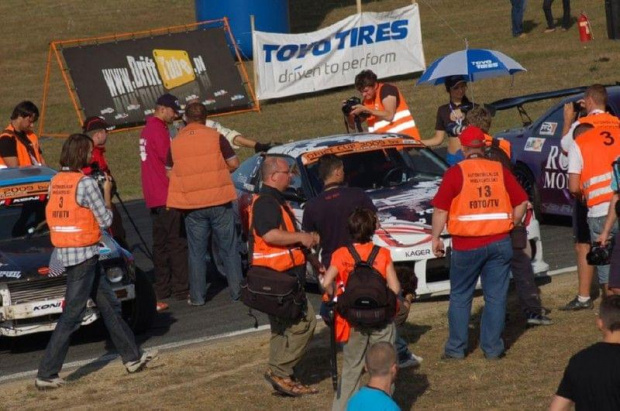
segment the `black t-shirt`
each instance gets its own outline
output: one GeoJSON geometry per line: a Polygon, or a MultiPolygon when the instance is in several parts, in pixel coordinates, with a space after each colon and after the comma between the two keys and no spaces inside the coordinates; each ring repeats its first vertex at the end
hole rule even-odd
{"type": "MultiPolygon", "coordinates": [[[[450,117],[452,111],[457,109],[464,104],[471,105],[470,101],[464,96],[462,103],[458,105],[451,102],[447,104],[439,106],[437,110],[435,130],[443,131],[447,131],[448,124],[455,122],[450,117]]],[[[450,137],[455,137],[455,136],[448,133],[450,137]]]]}
{"type": "MultiPolygon", "coordinates": [[[[29,147],[31,152],[35,152],[31,142],[28,138],[25,132],[14,131],[16,138],[8,136],[4,136],[0,138],[0,157],[17,157],[17,140],[18,140],[27,147],[29,147]]],[[[41,153],[41,150],[38,152],[41,153]]]]}
{"type": "Polygon", "coordinates": [[[395,86],[391,84],[384,83],[382,88],[381,89],[380,98],[382,101],[386,98],[390,96],[392,96],[396,97],[396,106],[397,108],[400,103],[399,98],[399,92],[396,86],[395,86]]]}
{"type": "Polygon", "coordinates": [[[376,212],[376,208],[366,193],[360,188],[338,186],[323,192],[316,197],[308,201],[304,209],[302,225],[303,230],[307,232],[315,231],[320,234],[321,256],[323,264],[328,268],[332,253],[337,249],[351,242],[347,227],[347,220],[351,213],[358,207],[368,208],[376,212]]]}
{"type": "Polygon", "coordinates": [[[566,368],[556,394],[575,402],[575,410],[595,410],[599,411],[608,410],[620,411],[620,344],[599,342],[579,352],[571,358],[566,368]]]}
{"type": "MultiPolygon", "coordinates": [[[[283,223],[281,210],[280,206],[286,204],[286,201],[281,192],[274,188],[264,185],[261,189],[258,197],[253,206],[253,219],[252,224],[258,235],[262,237],[271,230],[281,228],[283,223]]],[[[297,231],[297,225],[294,219],[293,222],[297,231]]]]}

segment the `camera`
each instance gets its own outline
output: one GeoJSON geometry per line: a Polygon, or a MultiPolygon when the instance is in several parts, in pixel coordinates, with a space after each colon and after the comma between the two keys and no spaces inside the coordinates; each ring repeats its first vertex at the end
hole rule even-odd
{"type": "MultiPolygon", "coordinates": [[[[94,179],[98,186],[102,194],[104,191],[104,184],[106,180],[106,173],[100,169],[98,164],[99,163],[95,162],[90,165],[91,169],[90,177],[94,179]]],[[[114,196],[116,192],[116,184],[113,178],[112,181],[112,185],[111,196],[114,196]]]]}
{"type": "MultiPolygon", "coordinates": [[[[347,116],[353,111],[354,107],[361,104],[361,102],[360,98],[354,96],[349,98],[345,102],[342,106],[342,111],[345,116],[347,116]]],[[[364,119],[368,118],[370,115],[367,113],[363,112],[356,116],[357,118],[364,119]]]]}
{"type": "Polygon", "coordinates": [[[614,246],[613,241],[608,241],[604,247],[600,242],[593,242],[590,252],[586,255],[587,263],[590,265],[596,266],[609,265],[610,263],[611,255],[613,247],[614,246]]]}

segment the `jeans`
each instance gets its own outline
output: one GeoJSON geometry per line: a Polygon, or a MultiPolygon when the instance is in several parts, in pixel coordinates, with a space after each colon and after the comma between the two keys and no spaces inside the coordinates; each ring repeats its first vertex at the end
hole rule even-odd
{"type": "MultiPolygon", "coordinates": [[[[590,233],[592,241],[596,241],[603,229],[605,222],[607,216],[603,216],[599,217],[588,217],[588,224],[590,229],[590,233]]],[[[606,265],[602,266],[596,266],[597,275],[598,277],[599,285],[607,284],[609,279],[610,265],[606,265]]],[[[614,237],[618,231],[618,225],[614,224],[610,233],[610,239],[614,237]]]]}
{"type": "Polygon", "coordinates": [[[141,354],[136,344],[133,333],[120,314],[120,303],[106,278],[102,275],[98,261],[98,255],[78,264],[67,268],[67,286],[65,296],[65,306],[62,314],[48,344],[37,374],[38,378],[47,379],[57,377],[61,369],[69,348],[71,334],[79,328],[86,309],[88,298],[91,297],[95,302],[114,345],[124,362],[136,361],[140,358],[141,354]]]}
{"type": "Polygon", "coordinates": [[[513,251],[510,238],[508,237],[482,247],[466,251],[452,250],[450,276],[450,297],[448,314],[449,320],[449,337],[445,347],[445,353],[452,357],[463,358],[466,354],[468,339],[468,331],[472,302],[476,284],[480,276],[485,304],[481,320],[480,345],[487,358],[500,356],[504,350],[504,343],[501,337],[504,328],[510,265],[513,251]]]}
{"type": "Polygon", "coordinates": [[[204,304],[208,288],[211,284],[207,280],[207,258],[209,239],[212,232],[217,245],[217,254],[216,259],[220,260],[228,281],[231,298],[236,301],[240,298],[240,284],[242,280],[241,258],[238,251],[237,240],[237,235],[234,224],[234,216],[231,202],[224,205],[209,207],[190,211],[185,218],[185,224],[188,242],[188,249],[190,298],[193,304],[204,304]]]}
{"type": "Polygon", "coordinates": [[[523,17],[526,5],[526,0],[510,0],[511,6],[512,36],[517,37],[523,33],[523,17]]]}

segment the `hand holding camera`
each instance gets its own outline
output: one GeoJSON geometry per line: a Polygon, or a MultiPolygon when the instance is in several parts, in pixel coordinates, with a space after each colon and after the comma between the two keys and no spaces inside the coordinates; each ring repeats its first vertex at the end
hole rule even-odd
{"type": "Polygon", "coordinates": [[[588,264],[594,266],[598,266],[609,265],[614,244],[613,239],[603,244],[599,241],[593,242],[590,252],[586,255],[586,259],[588,264]]]}

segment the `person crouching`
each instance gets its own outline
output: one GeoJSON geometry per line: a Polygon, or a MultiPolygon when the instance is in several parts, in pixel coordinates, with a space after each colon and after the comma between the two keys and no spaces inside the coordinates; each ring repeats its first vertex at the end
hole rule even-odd
{"type": "Polygon", "coordinates": [[[354,244],[337,249],[333,254],[330,265],[323,279],[323,285],[330,299],[336,296],[338,300],[335,319],[336,341],[344,343],[342,373],[332,407],[333,410],[345,410],[348,399],[359,389],[364,361],[364,357],[368,347],[378,342],[383,341],[394,345],[396,332],[393,320],[396,313],[396,296],[400,291],[400,286],[389,250],[372,244],[372,237],[378,225],[376,214],[369,209],[356,209],[348,219],[348,229],[354,244]],[[384,307],[384,317],[379,324],[364,320],[363,310],[349,301],[369,300],[373,291],[379,291],[375,294],[374,307],[384,307]]]}

